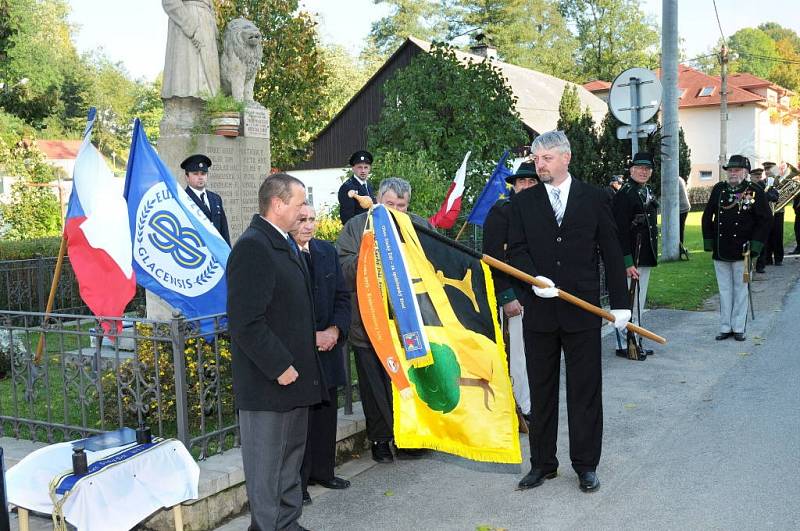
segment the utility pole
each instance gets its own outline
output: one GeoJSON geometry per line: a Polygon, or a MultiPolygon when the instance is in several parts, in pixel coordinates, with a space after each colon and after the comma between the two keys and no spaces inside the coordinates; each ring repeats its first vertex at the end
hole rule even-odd
{"type": "Polygon", "coordinates": [[[679,142],[678,89],[678,0],[662,0],[662,63],[661,67],[663,92],[663,123],[661,171],[662,243],[662,260],[667,261],[679,260],[679,202],[678,198],[679,142]]]}
{"type": "Polygon", "coordinates": [[[721,80],[720,103],[720,142],[719,165],[719,181],[723,180],[723,167],[727,161],[727,129],[728,113],[727,106],[728,92],[727,88],[728,50],[724,42],[719,55],[721,66],[721,80]]]}

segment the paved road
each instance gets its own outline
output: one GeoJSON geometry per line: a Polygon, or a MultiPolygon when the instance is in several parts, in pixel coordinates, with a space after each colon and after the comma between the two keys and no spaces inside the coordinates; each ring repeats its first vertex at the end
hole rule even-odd
{"type": "MultiPolygon", "coordinates": [[[[749,324],[748,342],[716,341],[717,311],[697,312],[658,310],[647,313],[644,324],[670,340],[645,362],[634,362],[614,357],[611,336],[604,338],[604,394],[605,428],[603,457],[598,472],[603,486],[598,493],[582,494],[568,460],[566,417],[562,404],[559,440],[560,476],[531,491],[515,491],[516,483],[528,469],[527,439],[522,439],[525,452],[523,466],[503,466],[475,463],[438,453],[417,461],[374,466],[352,478],[353,486],[345,491],[314,491],[315,503],[305,509],[301,524],[314,530],[391,530],[398,529],[474,530],[479,526],[508,529],[800,529],[800,365],[800,260],[787,258],[784,268],[769,267],[767,279],[754,283],[757,319],[749,324]]],[[[246,529],[250,517],[243,516],[220,528],[225,530],[246,529]]]]}

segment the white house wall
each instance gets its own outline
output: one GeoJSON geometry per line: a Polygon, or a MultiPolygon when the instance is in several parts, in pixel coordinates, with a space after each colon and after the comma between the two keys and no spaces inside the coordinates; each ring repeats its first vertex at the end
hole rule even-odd
{"type": "Polygon", "coordinates": [[[290,171],[291,175],[301,180],[306,187],[308,196],[310,196],[312,205],[318,213],[326,212],[336,205],[338,205],[338,191],[347,173],[348,168],[324,168],[326,169],[306,170],[294,170],[290,171]]]}

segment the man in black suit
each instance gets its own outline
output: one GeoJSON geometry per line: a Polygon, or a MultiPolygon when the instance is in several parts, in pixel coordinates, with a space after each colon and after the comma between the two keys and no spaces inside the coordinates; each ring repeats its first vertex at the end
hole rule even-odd
{"type": "Polygon", "coordinates": [[[206,155],[196,154],[187,158],[181,163],[181,167],[185,172],[187,184],[185,191],[203,212],[230,247],[230,239],[228,225],[221,197],[215,193],[207,190],[208,172],[212,162],[206,155]]]}
{"type": "Polygon", "coordinates": [[[316,346],[330,400],[311,407],[309,411],[308,436],[301,474],[303,481],[303,504],[312,503],[306,485],[317,484],[330,489],[342,489],[350,487],[350,481],[334,476],[337,423],[337,386],[344,386],[346,382],[345,357],[344,347],[350,324],[350,294],[346,287],[335,247],[328,242],[314,238],[317,225],[315,209],[307,204],[301,208],[298,228],[292,233],[308,266],[313,290],[316,322],[316,346]]]}
{"type": "Polygon", "coordinates": [[[302,512],[301,468],[308,426],[308,408],[328,398],[316,349],[316,326],[314,316],[312,290],[306,265],[295,243],[287,233],[296,227],[305,198],[305,188],[301,181],[287,174],[277,174],[267,178],[259,189],[259,211],[232,250],[227,263],[228,300],[227,309],[231,339],[233,382],[240,427],[242,456],[251,515],[250,530],[303,529],[297,522],[302,512]]]}
{"type": "Polygon", "coordinates": [[[530,435],[532,469],[519,483],[519,489],[538,487],[547,479],[556,477],[559,462],[556,457],[560,363],[562,348],[564,352],[567,378],[567,400],[571,463],[578,476],[580,489],[585,492],[595,491],[600,484],[596,474],[601,452],[603,418],[602,411],[600,318],[556,297],[560,288],[596,305],[600,305],[599,255],[603,258],[612,311],[617,329],[623,329],[632,315],[627,308],[625,267],[607,195],[600,189],[571,177],[568,170],[571,154],[569,141],[562,131],[550,131],[536,138],[531,146],[537,173],[543,184],[514,195],[509,232],[509,262],[550,287],[528,290],[522,303],[525,309],[523,324],[534,420],[530,435]]]}
{"type": "Polygon", "coordinates": [[[339,215],[343,225],[353,217],[366,211],[365,209],[360,206],[356,200],[348,195],[351,190],[356,191],[358,195],[364,196],[368,196],[375,200],[375,195],[368,183],[373,158],[372,154],[367,151],[362,150],[354,152],[348,161],[352,169],[352,176],[343,183],[339,189],[338,194],[338,200],[340,207],[339,215]]]}

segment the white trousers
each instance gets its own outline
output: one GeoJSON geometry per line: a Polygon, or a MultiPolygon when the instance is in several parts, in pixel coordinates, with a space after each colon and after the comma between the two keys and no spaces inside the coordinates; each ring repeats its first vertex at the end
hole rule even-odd
{"type": "Polygon", "coordinates": [[[714,260],[714,264],[720,299],[720,332],[725,333],[731,332],[738,333],[744,333],[748,308],[748,295],[747,284],[743,281],[744,265],[744,260],[732,262],[714,260]]]}
{"type": "MultiPolygon", "coordinates": [[[[523,328],[523,317],[521,315],[507,318],[509,337],[509,351],[510,377],[511,375],[513,393],[516,401],[523,414],[529,414],[531,410],[531,402],[524,343],[523,328]]],[[[499,310],[502,316],[502,306],[499,310]]]]}
{"type": "MultiPolygon", "coordinates": [[[[649,279],[652,268],[644,266],[637,268],[639,275],[639,286],[636,293],[631,310],[632,315],[631,322],[640,326],[639,311],[644,312],[647,296],[647,292],[649,284],[649,279]]],[[[616,331],[617,349],[623,349],[625,341],[625,332],[616,331]]],[[[627,280],[629,289],[632,280],[629,276],[627,280]]]]}

